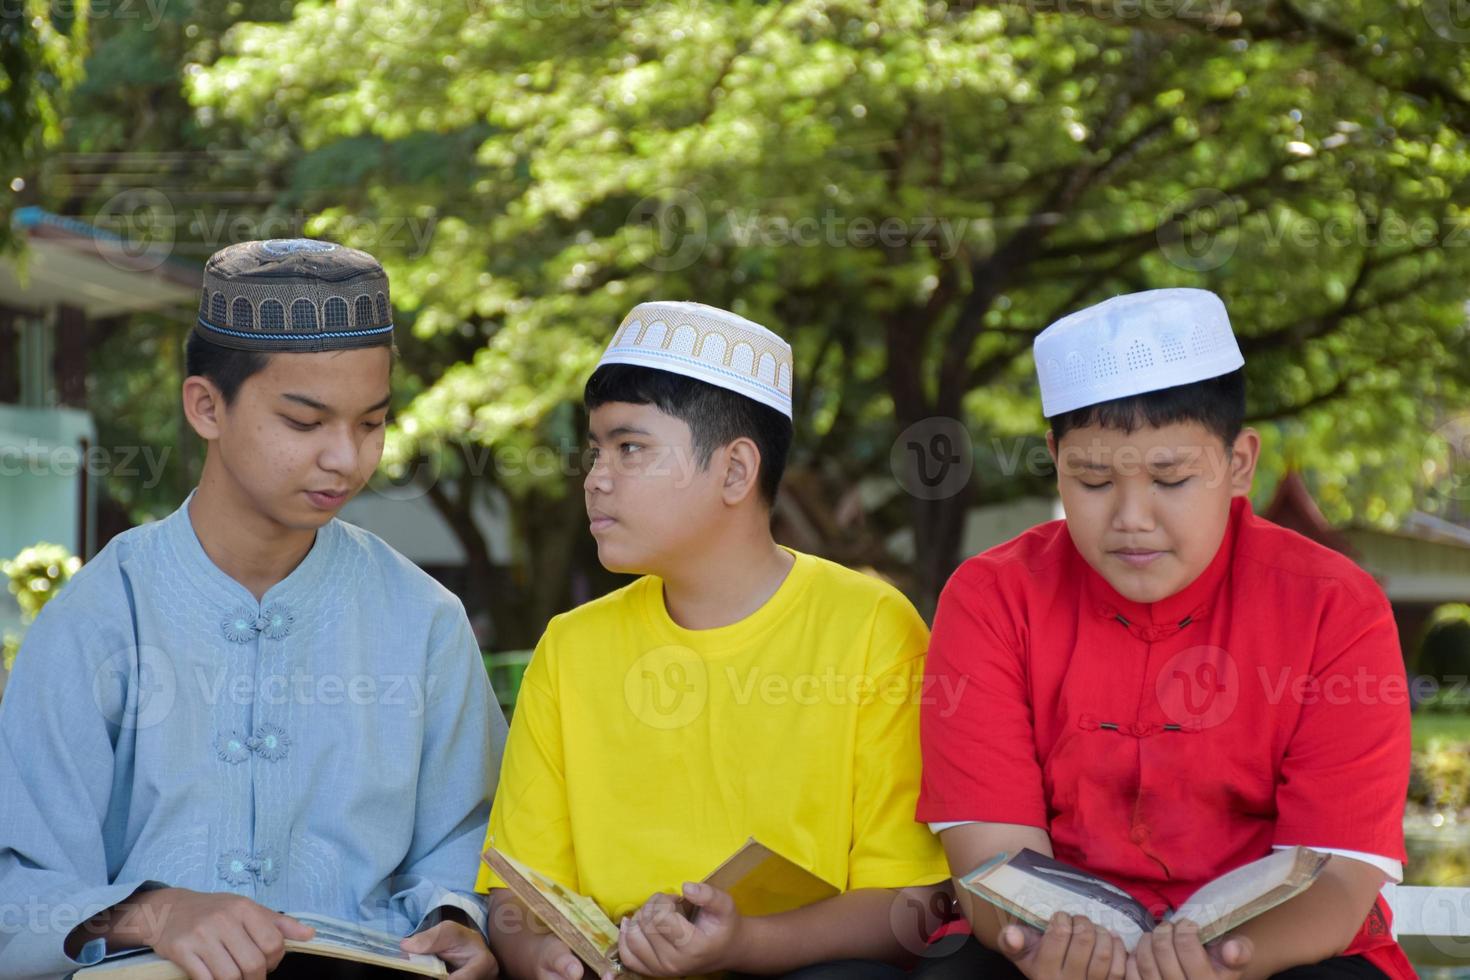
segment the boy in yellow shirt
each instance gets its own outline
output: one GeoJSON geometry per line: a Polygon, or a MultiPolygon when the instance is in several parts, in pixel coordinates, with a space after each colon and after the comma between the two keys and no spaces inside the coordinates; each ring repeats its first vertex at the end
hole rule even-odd
{"type": "MultiPolygon", "coordinates": [[[[593,462],[584,484],[590,526],[604,567],[644,577],[551,621],[523,677],[486,842],[596,902],[620,925],[619,958],[625,969],[653,977],[722,973],[883,978],[903,975],[895,964],[922,947],[922,921],[908,906],[925,907],[949,877],[942,850],[914,816],[919,778],[918,715],[928,630],[902,594],[878,580],[774,543],[769,516],[791,441],[792,349],[774,332],[726,311],[694,303],[653,302],[638,306],[625,318],[585,390],[593,462]],[[789,913],[742,917],[728,894],[698,882],[750,836],[840,888],[840,895],[789,913]],[[691,922],[675,905],[680,896],[698,909],[691,922]]],[[[476,887],[491,894],[492,943],[507,974],[519,980],[578,980],[586,969],[556,937],[519,926],[525,912],[487,867],[476,887]]]]}

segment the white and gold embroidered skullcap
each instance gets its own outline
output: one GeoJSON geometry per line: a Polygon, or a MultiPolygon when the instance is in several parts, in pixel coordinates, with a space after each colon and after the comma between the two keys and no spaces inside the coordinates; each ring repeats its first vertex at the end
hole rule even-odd
{"type": "Polygon", "coordinates": [[[726,310],[694,302],[652,301],[639,304],[625,317],[599,363],[641,366],[687,376],[740,394],[792,417],[793,354],[790,345],[771,330],[726,310]]]}

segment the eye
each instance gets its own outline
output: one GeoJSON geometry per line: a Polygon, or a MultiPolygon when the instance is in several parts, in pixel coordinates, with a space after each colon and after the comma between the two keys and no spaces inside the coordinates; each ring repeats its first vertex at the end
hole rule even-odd
{"type": "Polygon", "coordinates": [[[376,421],[366,421],[362,424],[366,430],[371,431],[381,428],[384,424],[384,420],[380,420],[376,421]]]}
{"type": "Polygon", "coordinates": [[[587,450],[591,460],[595,461],[600,458],[600,449],[595,446],[589,446],[587,450]]]}
{"type": "Polygon", "coordinates": [[[638,451],[643,448],[640,444],[624,442],[620,444],[620,449],[626,454],[638,451]]]}
{"type": "Polygon", "coordinates": [[[1190,478],[1188,476],[1173,482],[1159,480],[1155,481],[1159,486],[1166,488],[1176,488],[1188,482],[1190,478]]]}
{"type": "Polygon", "coordinates": [[[1083,487],[1089,490],[1101,490],[1111,486],[1111,481],[1103,481],[1105,482],[1095,484],[1084,481],[1079,481],[1083,487]]]}
{"type": "Polygon", "coordinates": [[[311,431],[317,427],[319,423],[313,422],[304,422],[286,415],[281,415],[282,419],[293,429],[304,432],[311,431]]]}

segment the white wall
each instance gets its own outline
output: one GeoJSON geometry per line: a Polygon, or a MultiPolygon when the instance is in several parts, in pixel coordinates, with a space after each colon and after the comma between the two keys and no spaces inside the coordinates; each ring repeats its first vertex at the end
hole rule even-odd
{"type": "MultiPolygon", "coordinates": [[[[408,488],[396,488],[385,494],[366,489],[345,506],[339,514],[342,519],[371,531],[410,560],[423,566],[462,565],[465,560],[464,552],[456,536],[427,497],[408,488]]],[[[509,565],[511,558],[510,529],[493,499],[478,500],[473,508],[476,524],[486,539],[492,563],[509,565]]]]}
{"type": "Polygon", "coordinates": [[[1470,548],[1434,541],[1425,541],[1388,532],[1357,528],[1345,531],[1346,537],[1359,554],[1363,566],[1383,582],[1385,592],[1391,601],[1436,602],[1470,602],[1470,548]]]}
{"type": "MultiPolygon", "coordinates": [[[[967,512],[964,529],[962,533],[960,559],[966,559],[1013,538],[1039,524],[1063,518],[1060,498],[1027,497],[1003,503],[973,508],[967,512]]],[[[890,551],[899,561],[915,561],[915,548],[911,529],[903,529],[893,533],[885,542],[890,551]]]]}

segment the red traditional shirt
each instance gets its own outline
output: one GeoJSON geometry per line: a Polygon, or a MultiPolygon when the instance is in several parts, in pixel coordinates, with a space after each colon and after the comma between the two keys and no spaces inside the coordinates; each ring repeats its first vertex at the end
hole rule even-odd
{"type": "MultiPolygon", "coordinates": [[[[1409,697],[1397,632],[1387,599],[1372,578],[1345,557],[1254,515],[1244,497],[1233,500],[1229,526],[1214,560],[1192,584],[1161,601],[1143,605],[1119,595],[1079,554],[1061,520],[1045,524],[967,561],[954,574],[941,597],[927,660],[926,691],[948,691],[946,698],[926,698],[922,711],[923,779],[917,818],[927,822],[979,821],[1026,824],[1047,830],[1056,856],[1115,883],[1159,915],[1217,876],[1282,846],[1299,845],[1376,855],[1387,868],[1405,859],[1402,825],[1410,758],[1409,697]]],[[[1381,895],[1349,948],[1397,979],[1416,976],[1389,931],[1390,914],[1381,895]]]]}

